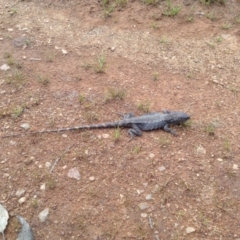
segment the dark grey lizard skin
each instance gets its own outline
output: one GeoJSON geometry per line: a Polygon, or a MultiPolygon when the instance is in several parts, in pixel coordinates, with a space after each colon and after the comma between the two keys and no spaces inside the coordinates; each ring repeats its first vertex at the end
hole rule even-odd
{"type": "Polygon", "coordinates": [[[98,124],[89,125],[85,125],[67,128],[63,128],[50,130],[45,130],[37,132],[32,132],[20,133],[11,135],[3,136],[4,137],[11,137],[18,136],[26,134],[38,134],[45,133],[60,132],[77,130],[88,129],[112,128],[116,128],[120,127],[129,128],[128,133],[130,134],[131,138],[142,135],[142,131],[150,131],[158,129],[161,129],[174,135],[177,135],[175,131],[168,126],[173,125],[177,125],[185,122],[190,119],[189,115],[183,112],[175,111],[168,111],[166,110],[162,112],[154,112],[135,117],[132,113],[125,114],[123,119],[119,121],[113,122],[109,122],[98,124]]]}

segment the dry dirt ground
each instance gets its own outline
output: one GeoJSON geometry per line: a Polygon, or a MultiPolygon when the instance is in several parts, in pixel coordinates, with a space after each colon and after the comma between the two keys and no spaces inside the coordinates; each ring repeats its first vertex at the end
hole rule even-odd
{"type": "Polygon", "coordinates": [[[139,0],[128,1],[126,5],[120,6],[125,1],[112,1],[108,4],[103,1],[88,0],[56,1],[34,1],[0,0],[0,66],[6,64],[11,68],[6,71],[0,69],[0,122],[1,136],[27,131],[20,126],[28,123],[31,131],[36,131],[118,120],[118,113],[134,112],[137,116],[149,111],[183,110],[192,116],[186,127],[172,127],[179,133],[177,138],[161,130],[143,133],[143,136],[129,142],[128,129],[105,129],[31,135],[24,135],[17,137],[1,138],[0,175],[0,203],[6,207],[10,214],[9,224],[5,232],[6,239],[16,239],[20,226],[15,217],[16,213],[22,216],[31,224],[36,239],[86,239],[90,240],[137,239],[155,240],[182,239],[221,239],[225,240],[240,239],[240,175],[239,120],[240,109],[239,98],[240,80],[240,1],[230,0],[224,6],[217,2],[209,5],[196,1],[162,1],[154,6],[145,4],[139,0]],[[68,178],[68,171],[75,167],[80,171],[81,180],[68,178]],[[40,222],[38,215],[44,208],[49,208],[49,214],[45,222],[40,222]],[[182,8],[175,17],[165,16],[177,5],[182,8]],[[16,196],[18,190],[26,191],[16,196]]]}

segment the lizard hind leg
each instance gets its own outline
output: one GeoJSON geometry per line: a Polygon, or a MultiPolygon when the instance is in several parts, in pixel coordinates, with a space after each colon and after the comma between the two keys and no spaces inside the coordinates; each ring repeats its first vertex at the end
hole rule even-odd
{"type": "Polygon", "coordinates": [[[141,136],[142,135],[142,131],[141,130],[137,125],[138,124],[132,124],[132,128],[129,129],[128,132],[131,137],[129,141],[133,139],[134,137],[141,136]]]}

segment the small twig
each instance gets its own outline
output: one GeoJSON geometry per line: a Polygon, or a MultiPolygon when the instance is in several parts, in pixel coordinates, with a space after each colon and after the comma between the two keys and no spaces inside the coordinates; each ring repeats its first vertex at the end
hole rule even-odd
{"type": "Polygon", "coordinates": [[[149,220],[150,228],[153,229],[153,225],[151,217],[149,215],[149,220]]]}
{"type": "Polygon", "coordinates": [[[50,170],[50,172],[51,174],[54,168],[57,163],[62,157],[74,144],[70,145],[62,154],[62,155],[57,158],[54,163],[50,170]]]}
{"type": "Polygon", "coordinates": [[[160,240],[158,236],[159,235],[154,235],[155,240],[160,240]]]}

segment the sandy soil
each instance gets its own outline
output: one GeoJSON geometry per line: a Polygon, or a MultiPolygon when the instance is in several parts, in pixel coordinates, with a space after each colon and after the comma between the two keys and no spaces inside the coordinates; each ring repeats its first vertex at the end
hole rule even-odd
{"type": "Polygon", "coordinates": [[[239,141],[240,119],[239,91],[240,87],[240,2],[232,0],[223,5],[215,3],[208,6],[198,1],[173,1],[171,6],[162,0],[154,6],[135,0],[120,6],[124,1],[112,1],[104,6],[104,1],[71,0],[67,1],[10,1],[1,0],[0,5],[0,66],[6,64],[11,68],[6,71],[0,70],[0,136],[27,132],[20,125],[29,123],[30,131],[37,131],[119,120],[119,113],[134,112],[137,116],[150,111],[180,110],[192,115],[186,127],[172,127],[179,133],[177,138],[163,131],[144,132],[143,136],[129,142],[127,130],[104,129],[31,135],[24,135],[17,137],[1,138],[0,151],[0,201],[8,210],[11,216],[5,234],[7,239],[15,239],[20,228],[15,215],[22,215],[32,227],[36,239],[86,239],[90,240],[137,239],[141,240],[208,239],[225,240],[240,239],[239,221],[240,189],[239,175],[240,157],[239,141]],[[68,171],[74,167],[78,169],[81,180],[68,178],[68,171]],[[51,210],[45,222],[40,222],[38,214],[47,207],[51,210]],[[178,5],[181,9],[175,17],[166,16],[167,10],[178,5]],[[15,194],[19,190],[24,190],[21,196],[15,194]],[[142,202],[146,209],[139,209],[142,202]]]}

